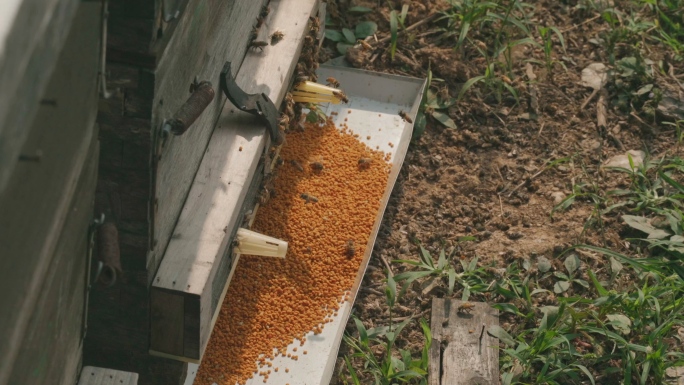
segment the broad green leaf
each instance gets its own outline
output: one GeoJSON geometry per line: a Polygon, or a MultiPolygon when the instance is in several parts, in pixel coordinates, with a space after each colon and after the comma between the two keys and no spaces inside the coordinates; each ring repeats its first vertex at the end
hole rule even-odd
{"type": "Polygon", "coordinates": [[[661,239],[669,237],[670,235],[669,233],[663,230],[656,228],[650,224],[650,220],[648,218],[636,216],[628,215],[623,215],[622,218],[625,222],[625,223],[631,227],[648,234],[648,239],[661,239]]]}
{"type": "Polygon", "coordinates": [[[352,47],[352,44],[342,42],[338,42],[336,45],[336,47],[339,53],[343,55],[346,54],[347,50],[351,47],[352,47]]]}
{"type": "Polygon", "coordinates": [[[548,272],[551,268],[552,266],[549,260],[545,257],[542,256],[537,259],[537,267],[540,272],[544,273],[548,272]]]}
{"type": "Polygon", "coordinates": [[[354,34],[350,29],[344,28],[342,30],[342,35],[343,33],[344,37],[349,44],[353,44],[356,42],[356,38],[354,34]]]}
{"type": "Polygon", "coordinates": [[[623,314],[610,314],[606,316],[609,321],[608,325],[609,324],[617,331],[627,336],[631,331],[631,320],[623,314]]]}
{"type": "Polygon", "coordinates": [[[562,293],[568,290],[570,286],[570,283],[567,281],[559,281],[555,283],[554,288],[554,292],[558,294],[562,293]]]}
{"type": "Polygon", "coordinates": [[[504,329],[497,325],[491,325],[487,331],[488,334],[498,339],[504,343],[509,346],[515,346],[515,341],[511,335],[504,330],[504,329]]]}
{"type": "Polygon", "coordinates": [[[376,33],[378,27],[376,23],[371,21],[365,21],[356,25],[355,30],[355,34],[356,38],[363,39],[376,33]]]}
{"type": "Polygon", "coordinates": [[[564,262],[564,264],[569,274],[573,274],[580,266],[580,260],[577,254],[575,253],[569,253],[564,262]]]}
{"type": "Polygon", "coordinates": [[[432,117],[441,124],[447,128],[456,129],[457,127],[454,121],[450,118],[448,114],[439,111],[435,111],[432,113],[432,117]]]}
{"type": "Polygon", "coordinates": [[[394,371],[399,372],[403,371],[405,370],[405,366],[403,361],[393,356],[391,358],[391,363],[394,369],[394,371]]]}
{"type": "Polygon", "coordinates": [[[343,36],[340,32],[336,30],[326,29],[325,32],[325,38],[335,42],[338,42],[343,40],[343,36]]]}
{"type": "Polygon", "coordinates": [[[527,271],[529,271],[531,267],[531,264],[529,259],[524,259],[522,263],[522,267],[527,271]]]}

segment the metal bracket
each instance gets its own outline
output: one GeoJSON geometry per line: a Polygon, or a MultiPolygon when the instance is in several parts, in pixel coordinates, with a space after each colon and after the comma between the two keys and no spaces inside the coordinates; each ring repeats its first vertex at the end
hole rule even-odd
{"type": "Polygon", "coordinates": [[[279,145],[284,142],[284,138],[283,133],[279,130],[278,121],[279,112],[275,105],[266,94],[248,94],[237,85],[231,71],[231,63],[227,61],[224,65],[220,78],[220,86],[221,90],[231,102],[239,109],[245,112],[258,116],[266,124],[271,140],[274,144],[279,145]]]}
{"type": "MultiPolygon", "coordinates": [[[[85,339],[87,331],[87,323],[89,300],[89,294],[92,287],[91,282],[91,267],[93,254],[93,250],[95,245],[95,237],[98,227],[104,223],[105,219],[104,213],[101,213],[99,218],[94,218],[88,229],[88,237],[86,270],[85,287],[84,309],[82,323],[81,342],[85,339]]],[[[96,281],[103,267],[102,262],[98,262],[98,265],[95,279],[96,281]]]]}

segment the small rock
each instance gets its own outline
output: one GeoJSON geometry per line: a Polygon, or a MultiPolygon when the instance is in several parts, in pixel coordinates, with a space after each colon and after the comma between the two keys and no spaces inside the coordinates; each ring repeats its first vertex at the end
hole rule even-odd
{"type": "Polygon", "coordinates": [[[559,191],[556,191],[549,194],[550,196],[553,200],[554,205],[557,205],[561,203],[566,197],[564,193],[559,191]]]}
{"type": "Polygon", "coordinates": [[[635,168],[642,166],[646,155],[643,151],[637,150],[630,150],[623,154],[617,155],[610,158],[602,165],[602,168],[622,168],[631,169],[629,159],[627,153],[631,156],[635,168]]]}

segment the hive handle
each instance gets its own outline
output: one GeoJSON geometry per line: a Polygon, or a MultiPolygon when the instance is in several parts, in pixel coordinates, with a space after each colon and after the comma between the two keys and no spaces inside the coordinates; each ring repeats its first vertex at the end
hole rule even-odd
{"type": "Polygon", "coordinates": [[[164,134],[168,135],[170,133],[177,136],[184,134],[197,119],[211,102],[214,99],[215,93],[211,83],[207,81],[202,81],[194,87],[193,92],[186,102],[184,103],[172,118],[164,122],[163,129],[164,134]]]}

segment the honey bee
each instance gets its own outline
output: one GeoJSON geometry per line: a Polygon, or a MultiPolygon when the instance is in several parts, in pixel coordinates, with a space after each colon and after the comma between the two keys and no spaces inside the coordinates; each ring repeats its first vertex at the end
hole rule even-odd
{"type": "Polygon", "coordinates": [[[274,45],[284,38],[284,34],[282,31],[278,30],[277,30],[270,36],[271,40],[271,45],[274,45]]]}
{"type": "Polygon", "coordinates": [[[255,26],[251,31],[250,36],[250,41],[253,41],[257,39],[258,37],[258,27],[255,26]]]}
{"type": "Polygon", "coordinates": [[[271,196],[269,189],[265,188],[263,188],[263,189],[259,195],[258,198],[258,200],[261,205],[265,205],[267,203],[271,196]]]}
{"type": "Polygon", "coordinates": [[[320,29],[320,23],[318,19],[319,18],[311,17],[309,19],[311,23],[310,30],[313,35],[319,34],[318,33],[320,29]]]}
{"type": "Polygon", "coordinates": [[[345,252],[347,257],[352,257],[354,256],[356,251],[355,244],[353,240],[348,240],[345,245],[345,252]]]}
{"type": "Polygon", "coordinates": [[[311,202],[315,203],[318,202],[318,198],[312,195],[304,193],[303,193],[299,196],[306,201],[305,202],[305,203],[309,203],[311,202]]]}
{"type": "Polygon", "coordinates": [[[367,51],[372,50],[372,46],[367,42],[364,40],[359,39],[357,42],[361,45],[363,51],[367,51]]]}
{"type": "Polygon", "coordinates": [[[283,114],[279,120],[279,124],[283,126],[287,126],[289,123],[290,119],[288,115],[284,114],[283,114]]]}
{"type": "Polygon", "coordinates": [[[322,162],[316,161],[317,162],[312,162],[310,163],[310,167],[316,172],[321,172],[324,168],[324,164],[323,166],[322,162]]]}
{"type": "Polygon", "coordinates": [[[399,116],[405,121],[409,123],[413,123],[412,119],[411,119],[407,113],[402,110],[403,111],[399,111],[399,116]]]}
{"type": "Polygon", "coordinates": [[[340,91],[333,91],[333,95],[341,101],[345,103],[349,103],[349,100],[344,92],[340,91]]]}
{"type": "Polygon", "coordinates": [[[295,160],[290,160],[291,165],[293,165],[298,171],[303,172],[304,170],[304,169],[300,163],[295,160]]]}
{"type": "Polygon", "coordinates": [[[335,88],[339,88],[340,86],[340,84],[338,80],[333,77],[328,77],[326,80],[328,85],[329,85],[335,88]]]}
{"type": "Polygon", "coordinates": [[[358,161],[358,166],[361,168],[365,169],[369,168],[372,162],[372,159],[368,158],[360,158],[358,161]]]}
{"type": "Polygon", "coordinates": [[[466,302],[457,307],[457,311],[458,313],[469,314],[473,311],[472,310],[475,306],[475,304],[468,302],[466,302]]]}
{"type": "Polygon", "coordinates": [[[268,45],[268,42],[264,41],[252,41],[250,44],[250,48],[255,49],[255,50],[258,49],[263,52],[263,48],[268,45]]]}
{"type": "Polygon", "coordinates": [[[295,79],[295,86],[310,80],[310,78],[309,77],[302,74],[298,74],[298,75],[295,79]]]}
{"type": "Polygon", "coordinates": [[[270,11],[270,7],[267,5],[263,5],[261,9],[260,14],[259,16],[263,18],[264,18],[268,15],[270,11]]]}
{"type": "Polygon", "coordinates": [[[304,39],[304,45],[313,45],[314,41],[313,37],[309,36],[305,36],[304,39]]]}

